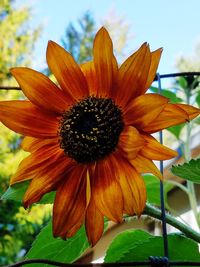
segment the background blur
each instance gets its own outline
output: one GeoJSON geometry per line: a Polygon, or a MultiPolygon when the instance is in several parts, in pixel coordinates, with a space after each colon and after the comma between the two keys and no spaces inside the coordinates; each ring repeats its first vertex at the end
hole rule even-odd
{"type": "Polygon", "coordinates": [[[76,27],[80,28],[78,21],[82,21],[83,15],[87,10],[94,19],[95,26],[95,30],[104,25],[108,26],[115,41],[121,33],[121,41],[113,44],[122,48],[125,56],[134,50],[139,47],[142,43],[146,41],[150,43],[152,49],[156,49],[163,46],[164,51],[159,70],[161,73],[174,71],[177,61],[180,56],[192,56],[196,47],[200,41],[200,19],[199,15],[200,3],[198,0],[193,0],[189,1],[185,0],[168,1],[162,0],[143,1],[139,0],[103,0],[99,1],[95,0],[72,1],[68,0],[31,0],[27,1],[23,0],[17,0],[15,6],[17,7],[25,5],[32,6],[32,18],[28,24],[35,28],[40,22],[44,27],[36,45],[35,53],[36,61],[32,63],[39,68],[45,61],[45,53],[47,41],[52,40],[61,43],[61,39],[64,38],[67,26],[71,23],[76,27]]]}
{"type": "MultiPolygon", "coordinates": [[[[149,1],[133,0],[85,0],[81,1],[57,0],[0,0],[0,86],[17,86],[8,69],[17,66],[28,66],[51,76],[47,68],[45,56],[48,39],[56,41],[71,53],[79,63],[90,60],[93,39],[96,32],[101,26],[106,26],[113,40],[115,51],[119,63],[121,62],[144,42],[149,42],[152,50],[163,46],[164,50],[159,69],[160,74],[178,71],[200,71],[200,0],[178,0],[174,1],[154,0],[149,1]]],[[[42,227],[49,220],[51,207],[39,208],[35,206],[28,212],[23,209],[20,203],[5,200],[0,202],[0,265],[8,264],[21,258],[30,247],[32,242],[42,227]]],[[[26,154],[20,150],[21,137],[0,125],[0,196],[8,188],[10,176],[14,173],[20,161],[26,154]]],[[[11,99],[22,99],[23,96],[20,91],[14,91],[0,90],[0,100],[11,99]]],[[[164,86],[170,87],[173,82],[169,80],[163,82],[164,86]]]]}

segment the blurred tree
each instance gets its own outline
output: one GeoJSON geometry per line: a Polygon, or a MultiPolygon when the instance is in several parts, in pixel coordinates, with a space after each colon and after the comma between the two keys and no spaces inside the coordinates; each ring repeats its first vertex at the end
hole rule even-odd
{"type": "Polygon", "coordinates": [[[110,10],[103,20],[102,23],[107,29],[109,32],[113,41],[114,46],[114,50],[116,57],[117,55],[118,61],[122,62],[127,56],[127,52],[125,51],[127,47],[128,40],[131,38],[133,38],[130,33],[130,26],[123,16],[120,15],[120,17],[113,9],[111,10],[110,10]]]}
{"type": "Polygon", "coordinates": [[[0,33],[1,37],[0,40],[0,85],[4,84],[9,82],[11,75],[9,69],[12,67],[21,65],[30,65],[32,57],[32,53],[35,42],[37,39],[41,30],[41,26],[36,27],[38,28],[32,29],[30,28],[29,24],[31,17],[31,11],[30,7],[26,7],[16,8],[14,6],[15,0],[2,0],[0,3],[0,33]]]}
{"type": "Polygon", "coordinates": [[[92,52],[93,40],[95,35],[96,29],[96,24],[94,19],[89,11],[86,11],[82,18],[78,20],[78,27],[74,26],[74,24],[70,23],[67,28],[65,33],[65,37],[61,40],[64,47],[68,52],[72,54],[76,61],[81,64],[82,63],[86,61],[90,61],[92,57],[92,52]]]}
{"type": "MultiPolygon", "coordinates": [[[[75,59],[79,64],[83,63],[92,59],[92,54],[93,42],[97,29],[99,28],[96,21],[90,12],[86,11],[83,16],[79,19],[77,24],[71,23],[68,26],[66,30],[65,35],[61,40],[62,44],[67,51],[72,54],[75,59]]],[[[113,11],[107,15],[103,20],[101,24],[105,26],[108,30],[115,44],[114,50],[115,54],[118,58],[123,59],[125,55],[125,50],[127,41],[129,37],[129,29],[130,29],[128,24],[123,17],[117,16],[113,11]]]]}
{"type": "Polygon", "coordinates": [[[176,68],[180,71],[184,71],[182,72],[189,71],[200,71],[200,43],[197,43],[197,44],[194,49],[193,53],[189,55],[181,55],[177,58],[176,63],[176,68]]]}
{"type": "MultiPolygon", "coordinates": [[[[0,85],[16,85],[15,81],[11,76],[9,69],[16,66],[30,66],[32,57],[33,48],[41,30],[41,25],[33,29],[30,27],[31,13],[30,7],[15,7],[15,0],[1,0],[0,5],[0,85]]],[[[20,203],[9,201],[0,201],[0,265],[8,264],[20,258],[29,247],[34,237],[38,232],[40,227],[35,218],[25,215],[20,203]]],[[[21,137],[13,132],[12,132],[2,125],[0,125],[0,197],[5,192],[8,186],[10,176],[14,173],[20,161],[24,156],[25,154],[19,147],[21,141],[21,137]]],[[[11,99],[19,99],[23,97],[21,91],[12,91],[0,90],[0,100],[11,99]]]]}
{"type": "MultiPolygon", "coordinates": [[[[176,67],[179,71],[184,72],[200,72],[200,43],[198,43],[195,48],[193,54],[187,56],[183,55],[178,58],[176,62],[176,67]]],[[[176,84],[176,85],[181,86],[185,91],[190,90],[190,94],[193,95],[193,104],[196,102],[197,105],[200,106],[200,76],[188,76],[190,77],[181,78],[177,79],[176,84]]]]}

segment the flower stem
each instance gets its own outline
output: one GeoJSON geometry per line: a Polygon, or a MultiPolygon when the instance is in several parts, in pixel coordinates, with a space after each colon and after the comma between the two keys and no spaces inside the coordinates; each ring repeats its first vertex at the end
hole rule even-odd
{"type": "Polygon", "coordinates": [[[196,198],[194,185],[193,182],[189,181],[187,181],[187,187],[189,191],[188,197],[189,197],[190,204],[194,214],[198,227],[200,228],[200,222],[198,212],[197,206],[197,202],[196,198]]]}
{"type": "MultiPolygon", "coordinates": [[[[188,237],[199,243],[200,243],[200,234],[186,225],[179,221],[174,217],[169,214],[166,214],[166,222],[172,226],[179,230],[188,237]]],[[[148,215],[154,218],[161,220],[161,210],[157,208],[156,208],[151,205],[147,203],[144,211],[143,214],[148,215]]]]}
{"type": "Polygon", "coordinates": [[[188,188],[181,184],[181,183],[171,180],[165,180],[165,183],[171,184],[177,186],[178,187],[188,195],[189,193],[189,192],[188,188]]]}
{"type": "MultiPolygon", "coordinates": [[[[197,224],[200,229],[200,222],[198,212],[196,196],[194,185],[194,183],[190,181],[187,181],[188,198],[189,198],[190,205],[192,210],[197,224]]],[[[185,152],[184,154],[186,162],[189,162],[191,158],[190,146],[191,130],[191,124],[189,123],[187,123],[186,128],[186,138],[184,146],[185,148],[185,152]]],[[[189,104],[190,104],[191,91],[192,90],[189,89],[185,90],[186,98],[186,103],[189,104]]]]}

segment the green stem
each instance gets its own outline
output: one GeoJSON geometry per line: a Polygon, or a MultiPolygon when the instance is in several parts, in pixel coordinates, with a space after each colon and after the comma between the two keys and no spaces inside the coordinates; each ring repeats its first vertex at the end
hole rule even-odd
{"type": "MultiPolygon", "coordinates": [[[[188,237],[199,243],[200,243],[200,233],[197,232],[191,228],[179,221],[175,218],[169,214],[166,214],[166,222],[172,226],[179,230],[183,233],[188,237]]],[[[151,205],[147,203],[144,211],[143,214],[145,214],[157,219],[162,220],[161,215],[161,210],[157,208],[156,208],[151,205]]]]}
{"type": "Polygon", "coordinates": [[[186,187],[180,183],[172,180],[165,180],[165,183],[171,184],[177,186],[178,187],[187,194],[189,194],[189,190],[186,188],[188,187],[186,187]]]}
{"type": "MultiPolygon", "coordinates": [[[[195,190],[194,185],[194,183],[190,181],[187,181],[187,186],[188,194],[190,205],[195,217],[195,219],[199,228],[200,228],[200,222],[198,214],[198,207],[197,203],[195,190]]],[[[185,158],[186,162],[189,162],[191,158],[190,145],[191,130],[191,126],[189,122],[186,127],[186,133],[185,150],[185,158]]],[[[186,92],[185,90],[186,96],[186,103],[189,104],[190,104],[190,101],[191,93],[189,88],[186,92]]]]}
{"type": "Polygon", "coordinates": [[[200,228],[200,224],[198,212],[197,203],[195,192],[195,190],[193,182],[189,181],[187,181],[187,187],[189,191],[189,196],[188,194],[189,198],[190,204],[194,214],[198,227],[200,228]]]}

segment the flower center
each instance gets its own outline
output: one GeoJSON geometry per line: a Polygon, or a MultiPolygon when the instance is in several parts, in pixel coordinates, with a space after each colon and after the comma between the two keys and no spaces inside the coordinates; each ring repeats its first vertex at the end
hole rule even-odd
{"type": "Polygon", "coordinates": [[[124,125],[122,118],[122,114],[121,110],[117,107],[112,99],[101,98],[93,97],[89,97],[84,99],[77,103],[73,106],[67,111],[63,113],[62,118],[60,124],[59,134],[60,138],[60,146],[64,151],[67,155],[74,159],[79,163],[89,163],[103,158],[108,155],[114,151],[118,142],[121,131],[122,132],[124,125]]]}

